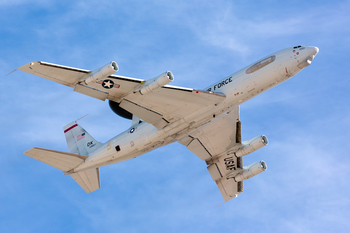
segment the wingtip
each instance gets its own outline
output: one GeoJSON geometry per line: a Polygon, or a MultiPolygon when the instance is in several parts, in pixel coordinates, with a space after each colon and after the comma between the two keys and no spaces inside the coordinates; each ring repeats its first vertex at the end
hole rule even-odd
{"type": "Polygon", "coordinates": [[[34,147],[30,149],[29,149],[24,152],[23,153],[23,154],[28,156],[31,157],[32,157],[31,154],[32,151],[38,148],[39,147],[34,147]]]}
{"type": "Polygon", "coordinates": [[[7,74],[4,76],[7,76],[14,72],[18,70],[19,69],[16,69],[7,74]]]}
{"type": "Polygon", "coordinates": [[[216,208],[226,203],[227,201],[224,202],[214,207],[215,208],[216,208]]]}

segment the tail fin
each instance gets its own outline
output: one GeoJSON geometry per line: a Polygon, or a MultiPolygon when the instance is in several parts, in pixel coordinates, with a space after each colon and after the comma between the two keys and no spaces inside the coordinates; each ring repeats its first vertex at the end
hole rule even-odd
{"type": "Polygon", "coordinates": [[[92,169],[75,173],[74,168],[85,161],[88,157],[88,155],[94,151],[102,145],[102,143],[98,142],[80,126],[74,121],[64,127],[64,131],[69,150],[70,153],[40,148],[35,147],[23,153],[24,154],[61,170],[66,174],[68,174],[88,193],[92,192],[100,188],[100,181],[99,168],[92,169]]]}
{"type": "MultiPolygon", "coordinates": [[[[77,121],[74,121],[69,124],[63,127],[67,142],[69,151],[71,153],[83,155],[89,155],[103,144],[94,139],[87,131],[77,124],[77,121]]],[[[99,168],[94,168],[96,169],[91,169],[86,171],[82,171],[77,173],[70,173],[69,175],[88,193],[92,192],[100,188],[100,181],[99,168]]]]}
{"type": "Polygon", "coordinates": [[[68,146],[69,152],[72,153],[83,155],[88,155],[94,151],[101,146],[103,144],[99,142],[94,139],[87,131],[77,124],[77,121],[74,121],[67,125],[63,128],[68,146]]]}

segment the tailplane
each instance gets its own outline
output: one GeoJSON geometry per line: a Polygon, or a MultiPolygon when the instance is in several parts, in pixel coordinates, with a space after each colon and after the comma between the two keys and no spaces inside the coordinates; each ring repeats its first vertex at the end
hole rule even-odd
{"type": "Polygon", "coordinates": [[[64,131],[69,150],[70,153],[46,149],[40,148],[35,147],[31,149],[24,152],[24,154],[47,164],[56,168],[64,172],[64,174],[68,174],[88,193],[92,192],[100,188],[100,179],[99,168],[92,169],[75,173],[73,169],[82,163],[84,163],[88,156],[90,154],[103,144],[97,141],[84,129],[80,126],[74,121],[64,127],[64,131]]]}
{"type": "Polygon", "coordinates": [[[99,168],[96,168],[88,170],[70,174],[71,177],[88,193],[92,192],[100,188],[100,181],[99,168]]]}
{"type": "Polygon", "coordinates": [[[35,147],[31,149],[24,152],[24,154],[56,168],[63,171],[64,172],[68,172],[83,162],[88,158],[88,156],[58,151],[40,148],[35,147]]]}
{"type": "Polygon", "coordinates": [[[64,174],[68,174],[88,193],[92,192],[100,188],[100,179],[99,168],[96,168],[76,173],[74,173],[73,169],[86,160],[88,156],[52,150],[35,147],[31,149],[24,152],[24,154],[56,168],[64,172],[64,174]]]}

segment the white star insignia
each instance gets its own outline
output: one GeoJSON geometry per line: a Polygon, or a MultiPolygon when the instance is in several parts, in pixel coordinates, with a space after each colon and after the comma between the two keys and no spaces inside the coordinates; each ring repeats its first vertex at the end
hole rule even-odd
{"type": "Polygon", "coordinates": [[[105,85],[103,86],[107,86],[109,88],[113,85],[109,80],[103,84],[105,85]]]}

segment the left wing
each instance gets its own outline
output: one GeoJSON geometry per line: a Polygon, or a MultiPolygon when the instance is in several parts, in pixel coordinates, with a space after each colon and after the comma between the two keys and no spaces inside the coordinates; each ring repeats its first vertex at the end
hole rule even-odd
{"type": "Polygon", "coordinates": [[[107,78],[113,81],[114,85],[108,89],[103,87],[100,82],[92,83],[88,87],[87,85],[79,84],[79,81],[83,80],[89,76],[93,71],[64,66],[40,61],[29,63],[17,69],[25,72],[42,77],[49,80],[74,88],[75,91],[88,95],[95,98],[103,100],[108,99],[118,102],[122,99],[122,97],[135,88],[137,88],[145,80],[131,78],[122,76],[112,75],[108,76],[107,78]]]}
{"type": "Polygon", "coordinates": [[[204,91],[197,90],[166,85],[166,86],[157,89],[150,93],[143,95],[133,93],[125,97],[121,102],[120,106],[130,112],[142,119],[152,124],[159,129],[167,125],[185,117],[205,107],[219,103],[225,99],[225,95],[212,93],[204,91]]]}
{"type": "Polygon", "coordinates": [[[159,129],[171,123],[184,118],[194,112],[198,111],[207,106],[217,104],[223,101],[227,97],[223,94],[197,90],[193,89],[166,85],[142,96],[137,90],[145,84],[144,80],[115,75],[109,75],[104,80],[100,80],[86,84],[81,81],[84,80],[92,74],[92,71],[63,66],[45,62],[31,62],[17,69],[19,70],[45,78],[70,87],[74,87],[74,91],[102,100],[108,99],[120,103],[120,106],[143,120],[152,124],[159,129]]]}

